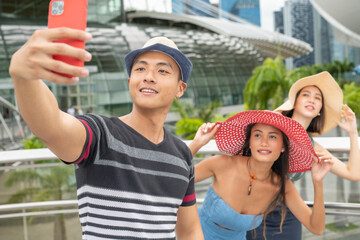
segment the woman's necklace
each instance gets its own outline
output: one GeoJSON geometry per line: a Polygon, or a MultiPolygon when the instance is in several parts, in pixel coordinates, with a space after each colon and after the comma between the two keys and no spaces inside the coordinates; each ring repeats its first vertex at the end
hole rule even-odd
{"type": "Polygon", "coordinates": [[[250,182],[248,189],[248,195],[249,195],[251,194],[252,186],[253,181],[256,180],[256,176],[254,174],[250,172],[249,165],[249,159],[251,158],[248,158],[247,163],[247,167],[250,178],[249,180],[250,182]]]}
{"type": "MultiPolygon", "coordinates": [[[[248,193],[248,197],[251,193],[252,189],[252,185],[253,181],[257,179],[257,177],[252,173],[251,172],[249,164],[250,156],[247,161],[247,167],[250,178],[249,180],[250,184],[249,182],[248,193]]],[[[268,176],[263,180],[259,180],[261,181],[264,181],[270,177],[271,173],[271,171],[268,176]]]]}
{"type": "Polygon", "coordinates": [[[253,180],[256,180],[256,176],[254,174],[250,173],[250,181],[249,179],[250,183],[248,189],[248,195],[252,194],[251,193],[253,180]]]}

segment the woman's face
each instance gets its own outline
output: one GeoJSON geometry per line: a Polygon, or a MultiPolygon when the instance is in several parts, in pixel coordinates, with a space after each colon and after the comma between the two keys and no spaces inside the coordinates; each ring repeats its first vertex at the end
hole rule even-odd
{"type": "Polygon", "coordinates": [[[294,114],[300,115],[304,117],[307,117],[312,119],[316,117],[320,112],[322,108],[322,96],[321,92],[317,87],[313,86],[305,86],[301,91],[296,100],[294,108],[294,114]]]}
{"type": "Polygon", "coordinates": [[[256,124],[251,128],[250,142],[251,156],[259,161],[268,162],[274,162],[278,159],[280,155],[284,150],[283,141],[283,137],[282,132],[278,129],[270,125],[264,124],[256,124]]]}

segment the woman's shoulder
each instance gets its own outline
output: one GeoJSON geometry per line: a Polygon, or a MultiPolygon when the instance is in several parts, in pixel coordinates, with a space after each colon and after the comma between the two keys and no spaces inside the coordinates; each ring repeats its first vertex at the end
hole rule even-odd
{"type": "Polygon", "coordinates": [[[225,167],[227,168],[243,162],[245,162],[248,157],[246,157],[235,155],[216,155],[206,160],[210,161],[219,168],[225,167]]]}
{"type": "Polygon", "coordinates": [[[235,155],[228,156],[230,155],[224,155],[222,156],[226,156],[226,161],[235,164],[246,162],[249,157],[245,156],[235,155]]]}

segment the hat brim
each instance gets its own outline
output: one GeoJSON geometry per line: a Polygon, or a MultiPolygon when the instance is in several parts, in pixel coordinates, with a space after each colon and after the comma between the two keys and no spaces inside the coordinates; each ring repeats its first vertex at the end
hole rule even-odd
{"type": "MultiPolygon", "coordinates": [[[[321,73],[313,75],[300,79],[293,84],[289,91],[289,97],[287,101],[283,104],[274,110],[278,112],[288,111],[294,109],[294,106],[296,98],[296,94],[302,89],[307,86],[314,86],[318,87],[321,91],[323,96],[324,102],[325,121],[323,127],[320,131],[320,135],[325,133],[329,131],[335,127],[337,123],[333,120],[341,121],[341,110],[343,103],[343,94],[341,89],[330,73],[326,72],[321,72],[321,73]]],[[[315,136],[319,134],[313,133],[311,135],[315,136]]]]}
{"type": "Polygon", "coordinates": [[[228,119],[222,123],[215,136],[215,140],[218,148],[221,152],[233,155],[240,155],[246,139],[246,129],[249,124],[256,123],[268,124],[277,128],[283,132],[289,139],[289,172],[302,172],[311,170],[313,160],[312,158],[315,153],[312,143],[306,131],[299,122],[275,112],[256,110],[251,111],[247,111],[241,112],[228,119]]]}
{"type": "Polygon", "coordinates": [[[192,64],[190,60],[180,51],[174,48],[167,46],[163,44],[157,43],[144,48],[134,50],[129,53],[125,56],[125,63],[127,71],[129,76],[131,75],[131,70],[134,62],[137,57],[143,53],[151,51],[155,51],[163,53],[167,55],[173,59],[177,64],[180,70],[181,74],[182,81],[187,82],[190,76],[190,75],[192,68],[192,64]]]}

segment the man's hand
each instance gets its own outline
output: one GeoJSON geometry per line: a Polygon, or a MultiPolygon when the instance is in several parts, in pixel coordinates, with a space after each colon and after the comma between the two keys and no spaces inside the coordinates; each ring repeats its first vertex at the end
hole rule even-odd
{"type": "Polygon", "coordinates": [[[63,38],[67,38],[83,40],[91,40],[91,35],[84,31],[67,28],[55,28],[55,29],[36,30],[31,37],[12,57],[9,70],[10,74],[14,80],[32,80],[45,79],[52,82],[62,84],[70,84],[78,81],[78,77],[86,77],[89,73],[87,69],[70,65],[58,60],[53,59],[52,55],[62,55],[74,57],[84,61],[91,61],[91,54],[84,50],[70,46],[64,43],[56,43],[52,41],[63,38]],[[71,78],[60,76],[52,71],[71,75],[76,77],[71,78]]]}

